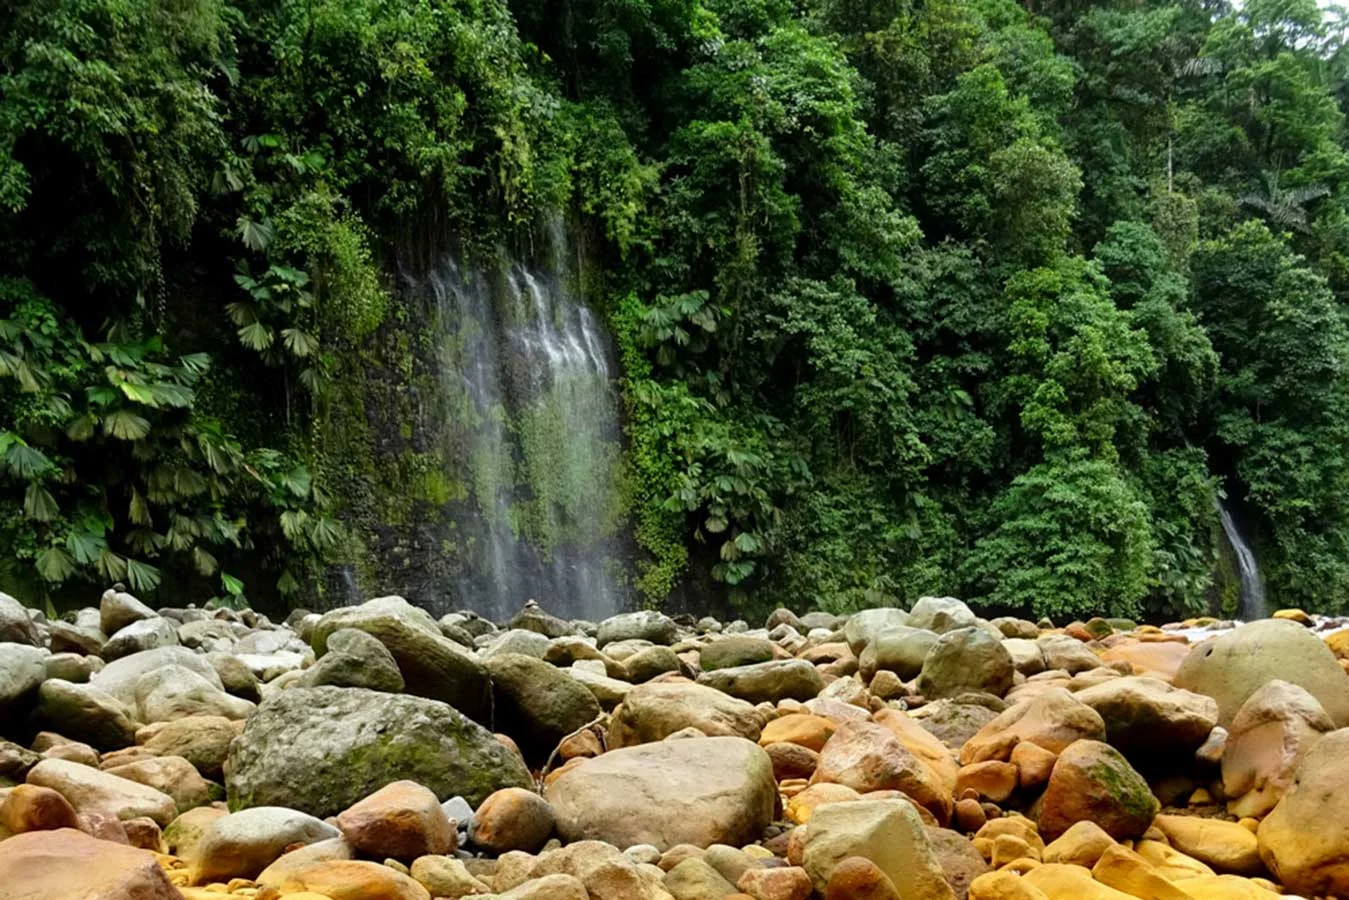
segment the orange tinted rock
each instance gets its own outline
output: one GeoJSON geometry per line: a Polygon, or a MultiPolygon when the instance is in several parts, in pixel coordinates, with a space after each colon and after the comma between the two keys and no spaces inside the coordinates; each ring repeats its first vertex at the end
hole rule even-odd
{"type": "Polygon", "coordinates": [[[1169,682],[1173,677],[1190,650],[1189,644],[1179,641],[1129,641],[1115,644],[1101,654],[1102,661],[1108,663],[1127,662],[1131,664],[1134,674],[1153,676],[1169,682]]]}
{"type": "Polygon", "coordinates": [[[337,818],[337,824],[352,845],[364,853],[375,857],[411,860],[430,854],[440,855],[452,852],[456,845],[456,829],[444,812],[437,797],[430,789],[411,781],[398,781],[387,785],[343,811],[337,818]]]}
{"type": "Polygon", "coordinates": [[[1033,790],[1047,784],[1057,758],[1057,754],[1029,741],[1018,744],[1012,751],[1010,761],[1018,770],[1018,785],[1025,790],[1033,790]]]}
{"type": "Polygon", "coordinates": [[[814,886],[804,868],[792,866],[775,868],[750,868],[741,875],[736,885],[739,891],[755,900],[808,900],[811,896],[814,886]]]}
{"type": "Polygon", "coordinates": [[[966,790],[973,790],[980,797],[1000,803],[1008,799],[1018,786],[1018,768],[1010,763],[992,760],[966,765],[958,771],[955,788],[955,795],[962,796],[966,790]]]}
{"type": "Polygon", "coordinates": [[[820,751],[836,729],[836,724],[823,717],[810,714],[794,713],[772,720],[765,726],[759,739],[760,745],[766,747],[773,743],[788,743],[800,745],[816,752],[820,751]]]}
{"type": "Polygon", "coordinates": [[[4,896],[34,900],[130,900],[179,900],[181,894],[171,883],[152,853],[120,844],[96,839],[72,828],[29,832],[6,839],[0,846],[0,880],[4,896]]]}
{"type": "Polygon", "coordinates": [[[861,857],[849,857],[837,865],[829,879],[824,900],[899,900],[900,895],[891,879],[871,860],[861,857]]]}
{"type": "Polygon", "coordinates": [[[786,806],[785,815],[791,821],[801,825],[808,822],[815,809],[828,803],[853,801],[860,798],[860,793],[845,785],[830,783],[816,783],[791,797],[786,806]]]}
{"type": "Polygon", "coordinates": [[[317,863],[288,873],[283,881],[274,886],[284,895],[307,890],[335,900],[430,900],[430,893],[415,880],[387,866],[370,862],[346,860],[336,860],[317,863]]]}
{"type": "Polygon", "coordinates": [[[899,790],[927,809],[941,822],[949,821],[952,806],[951,793],[928,765],[908,750],[888,727],[875,722],[850,722],[840,727],[830,739],[821,753],[812,783],[833,783],[847,785],[860,793],[889,789],[899,790]]]}
{"type": "Polygon", "coordinates": [[[553,813],[547,802],[533,792],[520,788],[505,788],[490,795],[480,806],[473,817],[470,838],[474,844],[497,853],[515,850],[536,853],[547,841],[554,829],[553,813]]]}
{"type": "Polygon", "coordinates": [[[1094,822],[1115,839],[1137,837],[1147,830],[1160,806],[1146,782],[1113,747],[1099,741],[1083,740],[1071,745],[1060,754],[1043,797],[1039,825],[1041,835],[1052,839],[1064,833],[1074,823],[1085,820],[1094,822]]]}
{"type": "Polygon", "coordinates": [[[1015,747],[1022,742],[1029,742],[1055,753],[1060,753],[1073,742],[1084,739],[1102,741],[1106,734],[1104,721],[1098,713],[1079,701],[1065,689],[1054,687],[1013,705],[993,719],[962,747],[959,760],[964,764],[992,760],[1008,761],[1015,747]]]}
{"type": "Polygon", "coordinates": [[[0,805],[0,828],[16,834],[34,831],[66,828],[79,829],[79,819],[74,807],[58,792],[49,788],[26,784],[21,784],[11,789],[0,805]]]}
{"type": "Polygon", "coordinates": [[[773,763],[774,775],[779,781],[796,778],[809,778],[817,767],[819,756],[817,752],[799,744],[784,742],[763,745],[773,763]]]}

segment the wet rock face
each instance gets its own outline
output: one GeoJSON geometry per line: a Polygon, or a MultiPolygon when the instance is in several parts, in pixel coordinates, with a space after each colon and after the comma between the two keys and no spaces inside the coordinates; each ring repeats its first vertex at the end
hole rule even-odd
{"type": "Polygon", "coordinates": [[[17,858],[101,860],[107,875],[26,870],[33,897],[170,897],[180,884],[193,896],[298,895],[305,899],[485,897],[593,900],[895,900],[1087,897],[1276,897],[1275,889],[1322,897],[1348,892],[1340,768],[1349,749],[1336,716],[1349,699],[1340,661],[1349,643],[1316,635],[1320,619],[1291,615],[1233,630],[1195,648],[1183,636],[1111,619],[1055,627],[1010,618],[987,622],[958,599],[925,597],[911,609],[871,609],[849,617],[775,610],[763,627],[642,611],[595,623],[568,622],[531,603],[501,627],[464,613],[437,620],[395,596],[275,624],[251,611],[153,610],[125,592],[114,591],[55,624],[0,600],[0,874],[17,858]],[[168,852],[148,868],[137,846],[168,852]]]}

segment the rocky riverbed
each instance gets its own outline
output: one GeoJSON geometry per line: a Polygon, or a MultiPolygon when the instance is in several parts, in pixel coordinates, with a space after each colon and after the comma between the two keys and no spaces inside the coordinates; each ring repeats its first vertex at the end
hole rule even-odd
{"type": "Polygon", "coordinates": [[[1235,628],[1201,621],[1176,631],[1097,619],[1058,626],[1009,618],[983,620],[954,598],[923,598],[910,609],[871,609],[849,617],[778,610],[761,623],[681,619],[640,611],[596,623],[563,621],[531,603],[507,624],[455,613],[438,620],[395,596],[277,623],[250,611],[150,608],[125,592],[111,589],[93,606],[53,622],[0,596],[0,900],[219,900],[224,896],[302,900],[423,900],[471,896],[515,900],[1180,900],[1349,897],[1349,629],[1293,610],[1235,628]]]}

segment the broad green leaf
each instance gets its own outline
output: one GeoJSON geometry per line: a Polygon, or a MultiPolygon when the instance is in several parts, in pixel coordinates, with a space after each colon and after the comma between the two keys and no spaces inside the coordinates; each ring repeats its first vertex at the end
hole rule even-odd
{"type": "Polygon", "coordinates": [[[209,552],[201,546],[193,547],[193,560],[196,571],[203,576],[209,577],[217,571],[218,563],[215,557],[209,552]]]}
{"type": "Polygon", "coordinates": [[[264,251],[271,244],[274,235],[272,225],[266,221],[260,222],[240,216],[237,225],[239,237],[246,247],[255,251],[264,251]]]}
{"type": "Polygon", "coordinates": [[[158,408],[159,400],[152,386],[136,384],[127,381],[122,381],[119,385],[120,389],[125,396],[135,402],[158,408]]]}
{"type": "Polygon", "coordinates": [[[49,458],[39,450],[21,442],[15,442],[10,445],[5,456],[5,462],[10,471],[22,478],[30,479],[40,475],[50,469],[53,465],[49,458]]]}
{"type": "Polygon", "coordinates": [[[25,492],[24,503],[24,513],[28,518],[45,522],[55,520],[60,514],[59,508],[53,496],[40,484],[35,482],[29,484],[25,492]]]}
{"type": "Polygon", "coordinates": [[[318,349],[318,341],[298,328],[286,328],[281,331],[286,348],[296,356],[302,358],[309,356],[318,349]]]}
{"type": "Polygon", "coordinates": [[[35,566],[40,576],[46,581],[53,583],[59,583],[65,581],[75,570],[75,561],[67,551],[59,547],[49,547],[38,556],[35,562],[35,566]]]}
{"type": "Polygon", "coordinates": [[[237,597],[242,595],[244,590],[244,583],[240,580],[222,571],[220,575],[222,587],[229,595],[237,597]]]}
{"type": "Polygon", "coordinates": [[[160,583],[160,571],[154,566],[134,560],[127,560],[127,578],[132,589],[139,593],[146,593],[153,592],[160,583]]]}
{"type": "Polygon", "coordinates": [[[274,333],[260,322],[254,322],[238,329],[239,338],[244,345],[256,351],[261,351],[270,347],[274,339],[274,333]]]}
{"type": "Polygon", "coordinates": [[[100,534],[90,532],[72,531],[66,536],[66,547],[70,554],[78,564],[83,565],[93,564],[106,547],[106,539],[100,534]]]}
{"type": "Polygon", "coordinates": [[[143,439],[150,432],[150,424],[148,420],[127,410],[117,410],[108,415],[103,422],[103,433],[119,439],[132,441],[143,439]]]}

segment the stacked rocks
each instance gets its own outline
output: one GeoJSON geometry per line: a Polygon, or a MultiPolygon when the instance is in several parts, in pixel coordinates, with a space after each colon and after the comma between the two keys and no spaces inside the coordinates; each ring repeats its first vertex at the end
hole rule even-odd
{"type": "Polygon", "coordinates": [[[508,624],[457,613],[439,619],[395,596],[277,623],[250,611],[160,608],[113,589],[98,604],[51,622],[0,593],[0,897],[354,900],[480,897],[519,900],[926,900],[1349,897],[1349,625],[1291,611],[1239,627],[1203,621],[1163,629],[1103,618],[1058,627],[1011,618],[985,620],[956,598],[922,598],[909,609],[870,609],[849,617],[776,610],[761,627],[638,611],[595,623],[562,621],[531,602],[508,624]]]}

